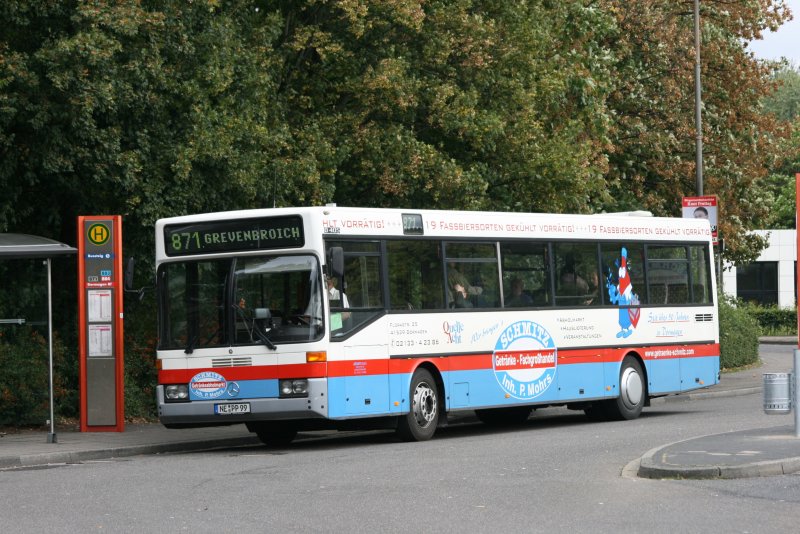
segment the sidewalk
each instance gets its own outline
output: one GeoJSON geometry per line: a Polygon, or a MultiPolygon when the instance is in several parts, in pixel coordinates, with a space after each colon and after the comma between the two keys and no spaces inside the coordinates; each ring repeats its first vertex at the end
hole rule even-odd
{"type": "MultiPolygon", "coordinates": [[[[52,464],[74,463],[138,455],[226,448],[258,444],[259,440],[241,424],[223,427],[170,430],[159,424],[127,424],[124,432],[97,432],[57,431],[57,443],[47,443],[47,431],[0,435],[0,469],[15,468],[52,464]]],[[[795,438],[792,426],[778,426],[725,434],[705,436],[667,445],[651,450],[632,466],[640,477],[655,478],[735,478],[770,475],[800,471],[800,438],[795,438]]],[[[721,383],[707,390],[653,400],[653,404],[661,403],[695,401],[707,398],[761,394],[763,372],[789,372],[793,370],[792,347],[787,346],[785,353],[762,355],[763,365],[757,368],[722,375],[721,383]]],[[[762,343],[796,344],[796,338],[762,338],[762,343]]]]}
{"type": "MultiPolygon", "coordinates": [[[[713,435],[703,436],[669,444],[650,450],[639,460],[626,467],[626,471],[635,473],[643,478],[726,479],[776,475],[800,472],[800,438],[795,437],[793,424],[713,435]]],[[[761,344],[785,346],[785,351],[781,350],[779,355],[761,352],[762,365],[757,368],[722,375],[721,383],[706,391],[664,398],[666,402],[680,401],[685,397],[692,399],[757,393],[761,396],[763,385],[763,373],[776,372],[794,372],[793,351],[797,343],[797,337],[772,337],[760,339],[761,344]]],[[[765,423],[770,419],[765,414],[765,423]]]]}
{"type": "Polygon", "coordinates": [[[173,452],[184,452],[241,446],[260,443],[257,437],[248,431],[243,424],[219,427],[170,430],[158,424],[125,425],[125,432],[100,432],[56,431],[57,443],[47,443],[48,432],[24,432],[17,434],[7,434],[0,437],[0,469],[51,464],[76,463],[103,459],[173,452]]]}

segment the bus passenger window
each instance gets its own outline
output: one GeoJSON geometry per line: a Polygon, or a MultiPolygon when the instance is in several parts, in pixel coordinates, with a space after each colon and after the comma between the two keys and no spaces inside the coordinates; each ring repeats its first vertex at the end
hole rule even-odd
{"type": "Polygon", "coordinates": [[[557,243],[553,245],[556,274],[556,304],[562,306],[592,306],[601,304],[598,270],[597,244],[577,243],[557,243]]]}
{"type": "Polygon", "coordinates": [[[712,302],[711,293],[711,282],[710,278],[711,268],[709,261],[708,247],[701,245],[689,245],[690,259],[690,272],[692,284],[692,295],[691,302],[694,303],[708,304],[712,302]]]}
{"type": "Polygon", "coordinates": [[[440,256],[440,243],[431,241],[388,241],[387,245],[389,280],[389,297],[391,309],[404,310],[443,309],[444,305],[444,287],[442,281],[443,266],[440,256]]]}
{"type": "Polygon", "coordinates": [[[549,294],[550,280],[548,265],[547,247],[546,243],[501,243],[500,247],[502,263],[504,307],[534,307],[549,306],[552,301],[549,294]]]}
{"type": "Polygon", "coordinates": [[[651,303],[656,304],[687,304],[689,300],[689,264],[686,247],[682,246],[663,245],[648,245],[647,252],[647,267],[649,290],[651,294],[651,303]]]}
{"type": "Polygon", "coordinates": [[[458,243],[445,243],[445,250],[447,265],[447,289],[448,307],[457,308],[491,308],[500,306],[500,301],[498,285],[498,266],[496,256],[496,247],[494,243],[458,243]]]}

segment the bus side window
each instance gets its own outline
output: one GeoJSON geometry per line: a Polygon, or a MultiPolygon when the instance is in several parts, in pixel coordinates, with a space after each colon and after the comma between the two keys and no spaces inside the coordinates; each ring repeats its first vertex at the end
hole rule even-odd
{"type": "Polygon", "coordinates": [[[689,249],[690,253],[690,265],[692,285],[692,295],[691,302],[696,303],[707,304],[712,302],[711,295],[711,283],[710,279],[711,267],[709,263],[708,247],[700,245],[690,245],[689,249]]]}
{"type": "Polygon", "coordinates": [[[531,306],[538,307],[551,305],[552,300],[550,294],[550,277],[546,243],[501,243],[500,247],[502,264],[504,307],[524,307],[531,306]],[[520,290],[519,297],[515,294],[520,290]]]}
{"type": "Polygon", "coordinates": [[[650,286],[651,300],[652,304],[687,304],[689,300],[689,261],[687,255],[687,247],[680,245],[648,245],[647,252],[647,262],[648,282],[650,286]]]}
{"type": "Polygon", "coordinates": [[[445,253],[447,265],[447,287],[448,307],[463,308],[483,308],[500,307],[498,272],[497,251],[495,243],[446,242],[445,247],[445,253]]]}
{"type": "Polygon", "coordinates": [[[556,276],[555,282],[556,288],[556,305],[563,306],[575,306],[598,305],[601,301],[598,272],[598,264],[597,245],[585,243],[556,243],[553,245],[556,276]]]}
{"type": "Polygon", "coordinates": [[[408,309],[441,309],[445,306],[443,300],[444,288],[442,281],[442,263],[440,257],[440,243],[432,241],[388,241],[387,246],[389,281],[389,298],[391,308],[399,310],[408,309]]]}

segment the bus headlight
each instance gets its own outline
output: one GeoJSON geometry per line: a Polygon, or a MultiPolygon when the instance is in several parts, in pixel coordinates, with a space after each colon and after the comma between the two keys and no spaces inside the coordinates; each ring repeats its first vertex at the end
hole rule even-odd
{"type": "Polygon", "coordinates": [[[172,384],[170,385],[165,385],[164,390],[165,400],[168,402],[180,402],[189,400],[189,392],[187,384],[172,384]]]}
{"type": "Polygon", "coordinates": [[[279,385],[281,397],[304,397],[308,395],[308,379],[282,379],[279,385]]]}

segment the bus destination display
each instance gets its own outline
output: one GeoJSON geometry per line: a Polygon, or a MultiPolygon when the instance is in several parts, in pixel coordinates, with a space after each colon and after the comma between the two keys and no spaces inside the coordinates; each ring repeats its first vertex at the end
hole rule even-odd
{"type": "Polygon", "coordinates": [[[170,225],[164,227],[165,251],[168,256],[222,252],[227,252],[299,247],[304,246],[303,222],[300,216],[287,216],[229,221],[216,221],[170,225]]]}

